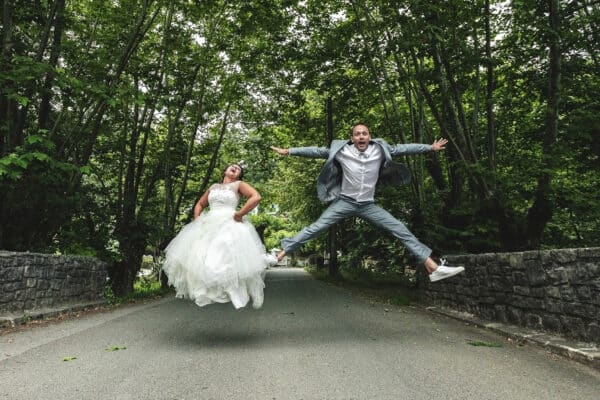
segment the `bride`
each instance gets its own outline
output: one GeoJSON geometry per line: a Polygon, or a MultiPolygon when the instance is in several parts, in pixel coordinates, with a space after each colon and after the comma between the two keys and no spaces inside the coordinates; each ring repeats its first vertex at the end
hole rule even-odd
{"type": "Polygon", "coordinates": [[[266,253],[265,248],[253,225],[247,220],[246,214],[259,204],[261,197],[257,190],[242,180],[244,170],[239,164],[231,164],[224,169],[221,183],[212,185],[200,198],[194,208],[194,221],[186,225],[167,246],[163,269],[169,280],[169,284],[175,287],[177,297],[190,299],[200,306],[215,303],[231,302],[235,308],[243,308],[252,298],[252,306],[257,309],[261,307],[263,302],[264,277],[267,267],[277,262],[275,257],[266,253]],[[237,209],[242,195],[247,198],[242,208],[237,209]]]}

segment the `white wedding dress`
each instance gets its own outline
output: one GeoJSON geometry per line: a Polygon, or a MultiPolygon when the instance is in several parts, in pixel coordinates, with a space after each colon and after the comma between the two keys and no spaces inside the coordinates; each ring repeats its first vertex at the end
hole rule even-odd
{"type": "Polygon", "coordinates": [[[230,183],[212,185],[208,196],[209,210],[202,213],[200,217],[183,227],[177,236],[167,246],[163,270],[168,277],[170,285],[175,287],[177,297],[190,299],[200,306],[215,303],[231,302],[235,308],[244,307],[251,298],[253,308],[260,308],[263,303],[264,276],[268,266],[277,262],[273,256],[266,254],[265,248],[253,225],[245,218],[240,222],[235,221],[233,217],[240,200],[238,189],[240,181],[230,183]]]}

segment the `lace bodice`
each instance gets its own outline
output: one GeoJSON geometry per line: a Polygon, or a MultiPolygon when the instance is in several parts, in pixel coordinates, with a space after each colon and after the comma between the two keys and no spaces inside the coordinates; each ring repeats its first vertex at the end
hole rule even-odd
{"type": "Polygon", "coordinates": [[[234,210],[237,208],[240,198],[238,188],[240,181],[233,182],[224,184],[215,184],[211,186],[208,198],[209,205],[212,209],[217,208],[229,208],[234,210]]]}

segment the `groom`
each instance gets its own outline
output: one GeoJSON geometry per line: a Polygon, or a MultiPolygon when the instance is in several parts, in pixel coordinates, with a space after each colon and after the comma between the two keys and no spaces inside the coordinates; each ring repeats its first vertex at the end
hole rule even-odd
{"type": "Polygon", "coordinates": [[[374,199],[376,184],[397,184],[410,182],[409,171],[403,166],[392,162],[392,156],[415,154],[444,150],[447,143],[446,139],[435,140],[432,145],[420,144],[399,144],[392,146],[381,139],[371,139],[369,128],[364,124],[360,123],[352,127],[350,141],[342,140],[333,140],[330,148],[318,147],[302,147],[285,149],[271,146],[271,149],[281,155],[291,155],[312,158],[327,158],[316,183],[319,200],[331,203],[317,221],[301,230],[296,236],[281,240],[283,249],[277,256],[279,261],[288,253],[292,252],[310,240],[318,236],[338,221],[348,216],[358,216],[389,232],[400,240],[406,247],[425,267],[432,282],[447,278],[464,271],[464,267],[451,267],[437,264],[430,256],[433,251],[421,242],[408,230],[404,224],[395,218],[391,214],[375,204],[374,199]]]}

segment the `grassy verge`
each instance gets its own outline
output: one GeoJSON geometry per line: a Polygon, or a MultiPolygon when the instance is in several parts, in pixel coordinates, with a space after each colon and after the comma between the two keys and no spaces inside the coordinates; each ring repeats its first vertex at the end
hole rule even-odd
{"type": "Polygon", "coordinates": [[[172,293],[173,289],[170,287],[166,289],[161,288],[161,283],[155,280],[148,280],[141,278],[134,283],[134,291],[125,296],[115,296],[110,286],[105,287],[104,295],[109,305],[115,305],[131,303],[143,300],[159,298],[167,294],[172,293]]]}
{"type": "Polygon", "coordinates": [[[307,267],[306,269],[311,275],[317,279],[349,290],[365,297],[372,301],[401,306],[406,306],[417,302],[418,298],[416,289],[409,276],[393,272],[389,273],[380,273],[361,270],[362,271],[350,271],[342,270],[338,277],[330,277],[327,270],[318,270],[313,267],[307,267]]]}

